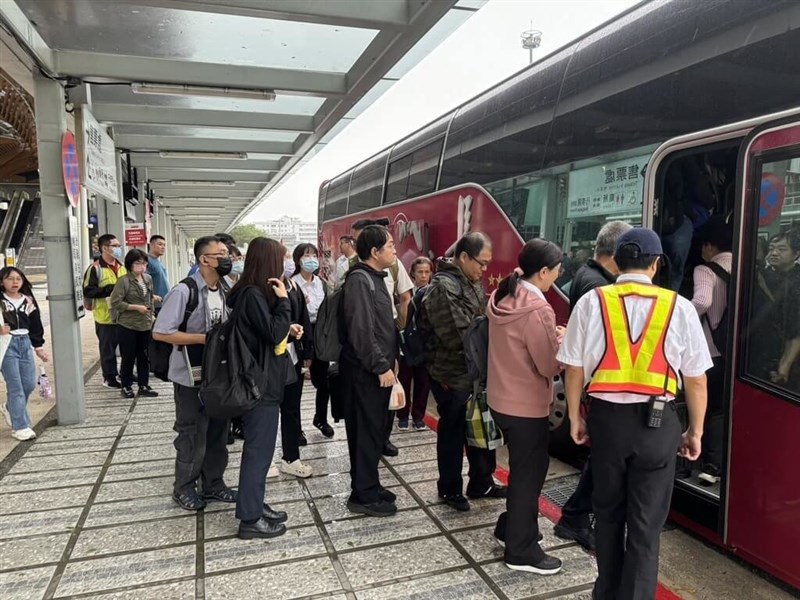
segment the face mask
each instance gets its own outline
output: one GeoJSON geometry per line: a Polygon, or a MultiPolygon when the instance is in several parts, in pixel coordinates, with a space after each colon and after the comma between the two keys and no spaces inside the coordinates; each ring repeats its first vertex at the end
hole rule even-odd
{"type": "Polygon", "coordinates": [[[215,270],[221,278],[231,273],[233,265],[231,258],[217,258],[217,265],[215,268],[215,270]]]}
{"type": "Polygon", "coordinates": [[[243,273],[244,263],[241,261],[237,262],[234,262],[232,266],[231,273],[233,275],[240,275],[243,273]]]}
{"type": "Polygon", "coordinates": [[[123,250],[121,246],[119,247],[114,247],[112,251],[114,257],[120,260],[123,256],[123,250]]]}
{"type": "Polygon", "coordinates": [[[293,260],[289,259],[284,261],[284,277],[287,279],[291,278],[294,273],[295,269],[295,264],[293,260]]]}
{"type": "Polygon", "coordinates": [[[301,262],[301,266],[303,271],[307,273],[312,273],[316,271],[319,267],[319,262],[317,258],[304,258],[301,262]]]}

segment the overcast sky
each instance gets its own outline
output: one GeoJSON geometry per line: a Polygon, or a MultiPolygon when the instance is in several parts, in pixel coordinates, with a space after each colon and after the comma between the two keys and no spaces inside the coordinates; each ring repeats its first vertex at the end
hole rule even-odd
{"type": "Polygon", "coordinates": [[[528,52],[521,47],[521,32],[532,27],[543,32],[541,47],[534,51],[534,62],[635,4],[636,0],[491,0],[355,120],[305,166],[269,196],[245,221],[250,222],[270,220],[285,215],[296,216],[308,221],[317,219],[317,197],[320,184],[390,145],[439,116],[528,65],[528,52]]]}

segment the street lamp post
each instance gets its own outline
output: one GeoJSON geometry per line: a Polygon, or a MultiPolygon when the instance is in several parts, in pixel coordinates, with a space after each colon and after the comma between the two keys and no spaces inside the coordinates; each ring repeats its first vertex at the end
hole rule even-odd
{"type": "Polygon", "coordinates": [[[529,51],[529,64],[533,63],[533,50],[539,47],[541,43],[542,31],[534,29],[529,29],[521,33],[522,47],[529,51]]]}

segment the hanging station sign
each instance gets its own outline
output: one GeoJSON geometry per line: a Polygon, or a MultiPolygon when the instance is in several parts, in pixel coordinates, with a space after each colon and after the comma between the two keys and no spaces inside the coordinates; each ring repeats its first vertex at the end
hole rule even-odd
{"type": "Polygon", "coordinates": [[[575,218],[636,212],[641,210],[642,201],[643,179],[642,169],[649,160],[649,154],[575,170],[569,173],[568,188],[568,218],[575,218]]]}
{"type": "Polygon", "coordinates": [[[89,191],[115,201],[118,201],[118,193],[116,159],[114,142],[106,132],[104,127],[100,125],[86,107],[82,109],[84,136],[84,165],[85,185],[89,191]]]}

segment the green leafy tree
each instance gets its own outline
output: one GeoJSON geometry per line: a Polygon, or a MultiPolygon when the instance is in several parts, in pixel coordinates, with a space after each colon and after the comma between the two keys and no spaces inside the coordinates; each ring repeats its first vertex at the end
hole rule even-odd
{"type": "Polygon", "coordinates": [[[253,224],[243,223],[245,224],[240,224],[233,228],[229,233],[236,241],[238,246],[239,245],[249,244],[254,238],[268,235],[263,229],[253,224]]]}

